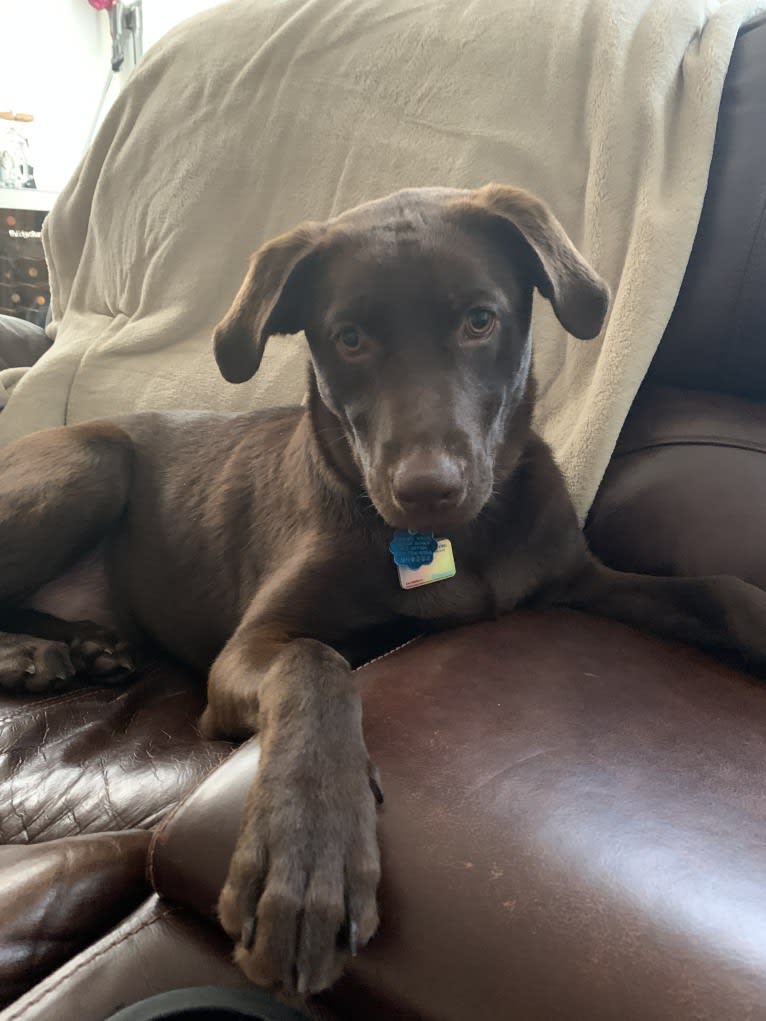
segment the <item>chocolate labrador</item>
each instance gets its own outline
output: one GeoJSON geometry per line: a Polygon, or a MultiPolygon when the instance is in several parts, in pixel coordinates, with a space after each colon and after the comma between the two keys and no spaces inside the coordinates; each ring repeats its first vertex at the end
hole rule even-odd
{"type": "Polygon", "coordinates": [[[477,190],[417,189],[366,204],[325,223],[307,223],[261,247],[214,339],[222,375],[235,384],[253,377],[270,336],[305,331],[312,352],[307,407],[239,414],[149,413],[35,433],[0,452],[0,651],[0,684],[40,692],[80,677],[117,679],[132,669],[131,647],[148,637],[194,667],[209,669],[208,704],[200,724],[206,736],[236,738],[261,732],[262,754],[219,905],[221,923],[237,944],[236,959],[252,981],[301,993],[323,989],[338,976],[346,955],[369,941],[378,923],[377,781],[364,744],[360,699],[350,665],[383,636],[459,624],[510,612],[521,603],[576,607],[735,657],[755,671],[766,666],[766,593],[736,579],[655,578],[614,572],[591,556],[550,449],[529,427],[536,389],[530,370],[532,295],[537,287],[568,332],[583,340],[599,334],[608,306],[608,288],[580,256],[548,208],[525,191],[493,184],[477,190]],[[83,558],[103,564],[103,584],[73,624],[56,615],[51,584],[82,570],[83,558]]]}

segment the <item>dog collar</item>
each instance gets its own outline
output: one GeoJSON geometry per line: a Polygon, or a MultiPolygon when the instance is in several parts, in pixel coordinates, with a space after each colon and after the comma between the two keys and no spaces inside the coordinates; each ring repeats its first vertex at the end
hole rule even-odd
{"type": "Polygon", "coordinates": [[[456,570],[450,539],[436,539],[432,533],[422,533],[411,530],[407,531],[396,530],[389,545],[398,573],[401,587],[406,590],[448,579],[455,576],[456,570]]]}

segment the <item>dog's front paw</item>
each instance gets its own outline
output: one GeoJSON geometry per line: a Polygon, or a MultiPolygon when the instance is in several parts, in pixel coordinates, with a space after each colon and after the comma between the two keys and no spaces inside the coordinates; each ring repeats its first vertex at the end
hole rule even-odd
{"type": "Polygon", "coordinates": [[[373,936],[378,924],[376,893],[381,872],[377,840],[375,804],[380,790],[362,761],[357,769],[291,780],[275,763],[262,763],[244,815],[242,828],[218,907],[222,925],[236,943],[235,960],[254,983],[304,995],[328,988],[340,975],[348,953],[354,954],[373,936]]]}

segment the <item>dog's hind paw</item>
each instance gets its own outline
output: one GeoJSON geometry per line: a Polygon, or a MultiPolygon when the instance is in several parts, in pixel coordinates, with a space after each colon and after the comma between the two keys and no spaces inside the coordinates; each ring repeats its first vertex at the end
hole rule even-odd
{"type": "Polygon", "coordinates": [[[76,672],[68,646],[64,643],[26,635],[0,633],[0,687],[8,691],[37,694],[69,687],[76,672]]]}
{"type": "Polygon", "coordinates": [[[80,621],[73,625],[76,631],[69,644],[70,654],[78,674],[100,684],[121,684],[135,671],[136,665],[129,643],[124,641],[112,630],[90,621],[80,621]]]}

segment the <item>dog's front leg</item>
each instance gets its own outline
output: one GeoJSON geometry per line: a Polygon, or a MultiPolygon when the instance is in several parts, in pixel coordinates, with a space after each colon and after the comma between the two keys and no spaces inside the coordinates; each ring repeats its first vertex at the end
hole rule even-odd
{"type": "Polygon", "coordinates": [[[328,646],[312,639],[278,640],[244,624],[228,643],[211,670],[208,708],[201,724],[206,734],[261,732],[262,753],[258,771],[247,801],[237,844],[219,903],[221,923],[237,944],[235,958],[249,978],[261,986],[276,986],[303,994],[324,989],[339,977],[346,952],[369,941],[378,924],[376,893],[380,873],[374,790],[362,729],[361,703],[348,662],[328,646]]]}
{"type": "Polygon", "coordinates": [[[619,572],[605,566],[590,555],[582,569],[554,594],[544,601],[591,612],[618,620],[666,638],[678,640],[732,658],[761,676],[766,676],[766,591],[735,577],[727,576],[703,577],[662,577],[619,572]]]}

